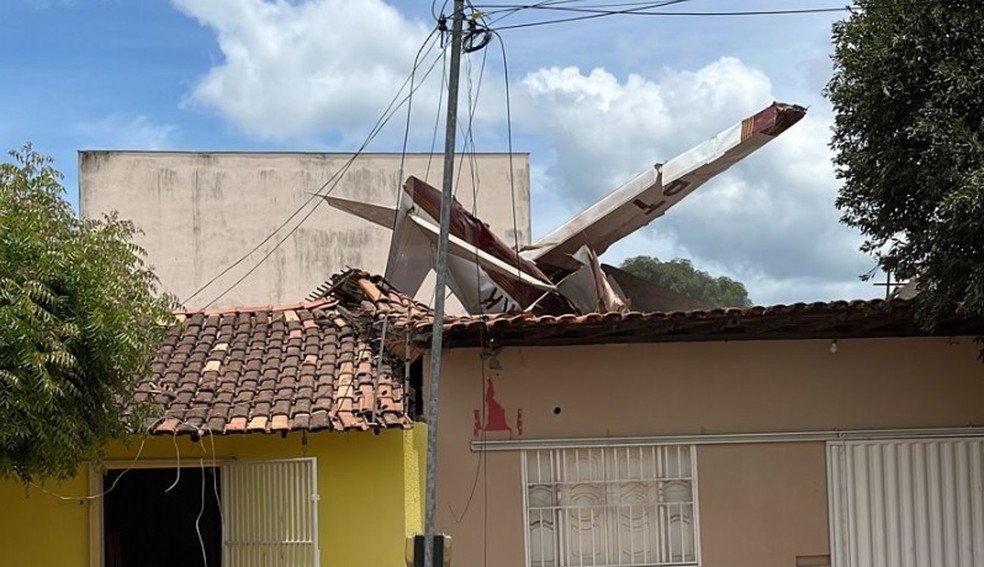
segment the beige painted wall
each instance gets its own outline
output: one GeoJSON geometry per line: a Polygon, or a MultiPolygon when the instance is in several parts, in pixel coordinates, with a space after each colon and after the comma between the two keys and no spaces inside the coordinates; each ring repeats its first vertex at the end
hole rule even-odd
{"type": "MultiPolygon", "coordinates": [[[[80,206],[83,215],[91,218],[112,210],[135,222],[145,233],[136,240],[144,249],[166,288],[183,300],[222,270],[260,242],[303,203],[350,158],[351,154],[218,152],[214,153],[99,151],[79,152],[80,206]]],[[[389,248],[390,231],[322,204],[308,220],[252,275],[213,306],[284,304],[299,301],[335,272],[350,266],[383,273],[389,248]]],[[[456,197],[471,211],[473,190],[472,163],[478,180],[477,212],[506,242],[528,243],[530,236],[529,162],[527,153],[513,155],[518,234],[514,236],[508,154],[482,154],[465,160],[456,197]]],[[[400,169],[400,154],[365,154],[355,161],[333,194],[388,206],[395,205],[400,169]]],[[[193,308],[207,304],[247,272],[282,236],[277,237],[185,306],[193,308]]],[[[407,155],[404,178],[412,174],[439,187],[442,157],[424,154],[407,155]]],[[[430,296],[423,291],[420,297],[429,302],[430,296]]],[[[421,290],[434,289],[426,281],[421,290]]]]}
{"type": "MultiPolygon", "coordinates": [[[[836,354],[830,354],[830,341],[735,342],[523,348],[506,347],[497,356],[502,370],[489,372],[515,438],[536,439],[883,428],[984,425],[984,366],[977,359],[978,348],[969,337],[893,339],[840,340],[836,354]],[[523,433],[519,435],[515,418],[522,408],[523,433]]],[[[708,567],[793,567],[797,555],[827,554],[825,445],[820,442],[740,445],[710,445],[698,447],[698,478],[703,566],[708,567]]],[[[515,452],[476,454],[468,448],[473,436],[474,411],[482,407],[481,363],[474,348],[448,351],[442,383],[438,488],[439,527],[455,537],[455,561],[465,565],[482,565],[487,533],[488,565],[523,566],[524,548],[520,454],[515,452]]],[[[511,437],[508,432],[489,433],[490,439],[511,437]]]]}

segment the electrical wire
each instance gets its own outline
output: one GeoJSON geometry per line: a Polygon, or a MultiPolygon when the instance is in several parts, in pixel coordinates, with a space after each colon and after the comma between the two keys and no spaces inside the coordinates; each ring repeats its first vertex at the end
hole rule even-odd
{"type": "MultiPolygon", "coordinates": [[[[380,116],[359,148],[346,164],[331,176],[303,203],[270,233],[252,248],[201,286],[181,303],[185,304],[196,297],[222,277],[246,260],[271,240],[308,206],[314,201],[316,208],[323,200],[317,199],[323,196],[322,192],[334,181],[340,180],[340,172],[346,170],[351,161],[355,160],[375,137],[397,109],[402,105],[402,101],[394,110],[394,106],[400,98],[422,63],[421,55],[429,43],[428,55],[434,46],[431,42],[435,37],[437,32],[436,27],[426,38],[418,50],[410,73],[401,85],[380,116]]],[[[208,304],[209,306],[223,296],[219,297],[208,304]]],[[[222,294],[228,293],[231,289],[222,294]]]]}
{"type": "Polygon", "coordinates": [[[31,485],[40,490],[40,491],[61,501],[87,501],[101,498],[113,491],[121,479],[134,468],[139,460],[144,449],[147,438],[145,435],[141,440],[141,443],[135,456],[128,466],[120,473],[116,477],[109,488],[97,494],[77,496],[65,496],[49,490],[39,484],[32,482],[31,485]]]}
{"type": "MultiPolygon", "coordinates": [[[[476,167],[475,147],[473,133],[474,119],[483,82],[487,60],[487,51],[483,51],[482,61],[479,70],[477,84],[472,78],[473,70],[470,57],[466,59],[467,68],[466,73],[468,103],[466,107],[468,115],[467,125],[463,131],[459,123],[459,132],[462,136],[462,149],[459,155],[459,161],[457,175],[451,196],[456,196],[460,186],[460,182],[464,169],[464,161],[467,156],[470,160],[469,164],[473,185],[473,197],[474,195],[476,178],[477,174],[476,167]],[[472,148],[471,156],[468,150],[470,144],[472,148]]],[[[473,200],[473,207],[476,205],[473,200]]]]}
{"type": "Polygon", "coordinates": [[[164,490],[166,494],[176,487],[180,480],[181,464],[180,450],[177,442],[178,428],[176,427],[173,436],[172,434],[172,439],[176,454],[176,476],[174,482],[169,487],[164,490]]]}
{"type": "Polygon", "coordinates": [[[586,0],[569,0],[549,3],[540,2],[533,4],[497,4],[477,5],[477,8],[494,8],[483,13],[491,15],[502,13],[513,13],[528,10],[587,12],[621,12],[625,10],[614,10],[614,8],[630,8],[632,13],[639,10],[648,10],[688,2],[693,0],[655,0],[617,2],[572,6],[562,5],[586,0]]]}
{"type": "MultiPolygon", "coordinates": [[[[402,187],[406,156],[412,117],[412,97],[414,90],[414,77],[411,73],[410,90],[407,101],[407,111],[399,165],[398,174],[396,180],[397,184],[396,189],[396,203],[393,214],[393,226],[395,230],[398,217],[400,213],[403,194],[402,187]]],[[[390,267],[388,263],[389,257],[384,273],[389,273],[390,267]]],[[[442,62],[445,57],[446,50],[442,48],[442,62]]]]}
{"type": "MultiPolygon", "coordinates": [[[[486,20],[486,24],[489,28],[494,24],[512,15],[525,9],[534,9],[539,7],[563,4],[579,1],[580,0],[543,0],[535,4],[527,5],[523,5],[517,4],[501,10],[492,10],[487,14],[498,13],[503,13],[498,17],[490,22],[486,20]]],[[[478,8],[504,6],[509,5],[477,5],[472,8],[478,8]]]]}
{"type": "Polygon", "coordinates": [[[442,62],[442,75],[441,84],[439,90],[438,105],[435,117],[435,121],[424,179],[426,183],[428,180],[434,154],[439,126],[441,122],[441,111],[443,107],[444,95],[447,84],[447,61],[446,63],[447,49],[442,51],[443,55],[442,62]]]}
{"type": "Polygon", "coordinates": [[[211,428],[207,429],[211,445],[212,459],[212,466],[213,472],[212,479],[213,491],[215,496],[219,518],[220,529],[222,534],[226,533],[225,519],[222,507],[222,501],[218,484],[218,477],[215,473],[218,469],[218,465],[217,460],[214,436],[215,435],[211,428]]]}
{"type": "MultiPolygon", "coordinates": [[[[511,200],[514,243],[514,249],[518,255],[520,250],[516,200],[515,189],[515,176],[513,162],[513,144],[511,110],[511,100],[508,61],[503,38],[497,31],[493,33],[498,40],[502,56],[505,91],[507,139],[507,147],[509,163],[510,194],[511,200]]],[[[521,268],[517,258],[517,278],[520,278],[521,268]]]]}
{"type": "Polygon", "coordinates": [[[200,522],[205,510],[205,488],[206,484],[204,458],[200,458],[201,490],[200,489],[201,502],[199,511],[195,521],[195,529],[199,541],[204,567],[208,567],[208,559],[203,535],[202,534],[200,526],[200,522]]]}
{"type": "MultiPolygon", "coordinates": [[[[247,272],[221,293],[197,311],[203,311],[223,297],[240,284],[257,270],[287,239],[291,237],[320,206],[325,201],[322,199],[317,201],[314,205],[284,237],[275,243],[273,247],[247,272]]],[[[367,145],[372,141],[382,128],[412,95],[412,93],[406,97],[379,123],[379,127],[374,130],[358,150],[329,181],[331,185],[325,193],[316,193],[309,199],[305,206],[314,198],[330,195],[338,185],[345,174],[354,162],[362,153],[367,145]]],[[[433,62],[425,74],[423,79],[416,89],[419,89],[441,58],[439,55],[433,62]]]]}
{"type": "Polygon", "coordinates": [[[550,20],[536,21],[498,27],[497,31],[501,31],[580,21],[616,15],[661,16],[696,17],[727,17],[797,15],[829,13],[850,11],[851,7],[827,7],[823,8],[815,8],[771,10],[704,12],[655,12],[641,11],[642,8],[616,11],[567,8],[571,11],[590,12],[585,15],[550,20]]]}

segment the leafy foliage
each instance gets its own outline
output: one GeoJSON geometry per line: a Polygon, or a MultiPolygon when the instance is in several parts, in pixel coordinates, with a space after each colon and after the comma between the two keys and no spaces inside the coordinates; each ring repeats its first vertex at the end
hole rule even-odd
{"type": "Polygon", "coordinates": [[[149,363],[164,332],[161,322],[169,320],[174,302],[169,296],[155,296],[157,279],[144,263],[142,250],[130,240],[136,230],[131,223],[109,216],[99,221],[78,219],[62,196],[61,174],[53,169],[50,158],[38,154],[29,145],[11,153],[14,162],[0,164],[0,476],[16,475],[25,482],[49,477],[62,478],[73,474],[81,461],[98,457],[103,442],[133,430],[135,416],[125,417],[120,401],[126,399],[134,382],[149,370],[149,363]]]}
{"type": "Polygon", "coordinates": [[[622,264],[621,268],[639,277],[713,307],[746,307],[752,305],[744,284],[724,276],[715,277],[706,272],[696,269],[689,260],[678,258],[664,263],[651,256],[636,256],[625,260],[622,264]]]}
{"type": "Polygon", "coordinates": [[[923,324],[930,329],[941,314],[955,311],[967,314],[984,314],[984,21],[979,0],[953,0],[945,2],[899,2],[895,0],[858,0],[856,13],[833,27],[835,73],[826,90],[836,112],[832,144],[839,176],[845,181],[837,201],[844,222],[861,230],[866,239],[861,250],[875,254],[882,268],[904,279],[919,275],[918,311],[923,324]]]}

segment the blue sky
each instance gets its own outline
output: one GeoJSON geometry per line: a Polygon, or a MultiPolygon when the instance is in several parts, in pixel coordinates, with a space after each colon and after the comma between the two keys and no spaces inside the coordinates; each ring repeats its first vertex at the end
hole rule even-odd
{"type": "MultiPolygon", "coordinates": [[[[875,263],[857,252],[860,236],[838,223],[833,203],[837,190],[827,146],[832,112],[820,93],[830,74],[830,24],[842,13],[764,17],[610,17],[574,23],[503,31],[509,61],[516,150],[532,152],[534,236],[543,234],[639,170],[670,157],[776,99],[810,106],[809,117],[767,148],[704,187],[657,222],[613,248],[603,259],[613,263],[634,254],[691,258],[700,268],[744,280],[759,303],[876,296],[879,292],[856,277],[875,263]]],[[[414,54],[433,24],[429,0],[75,0],[4,0],[0,9],[5,32],[0,36],[0,105],[0,141],[9,148],[30,140],[65,172],[69,198],[77,201],[76,150],[86,148],[245,150],[353,150],[409,70],[414,54]]],[[[506,148],[501,58],[497,48],[489,50],[474,131],[479,152],[506,148]]],[[[708,11],[830,7],[839,4],[828,0],[689,0],[664,11],[708,11]]],[[[438,94],[439,70],[418,94],[410,149],[427,151],[438,94]]],[[[396,118],[369,149],[386,152],[399,149],[403,122],[396,118]]],[[[571,15],[528,9],[501,21],[502,25],[571,15]]],[[[470,67],[477,85],[480,54],[472,54],[470,67]]]]}

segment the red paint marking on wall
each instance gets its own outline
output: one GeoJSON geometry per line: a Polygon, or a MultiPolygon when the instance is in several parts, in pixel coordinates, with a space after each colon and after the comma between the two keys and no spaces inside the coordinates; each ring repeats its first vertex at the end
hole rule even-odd
{"type": "MultiPolygon", "coordinates": [[[[478,436],[481,431],[506,431],[513,435],[513,430],[507,422],[506,409],[496,398],[492,377],[487,377],[486,382],[486,387],[484,399],[485,410],[484,423],[482,414],[479,409],[473,410],[473,436],[478,436]]],[[[522,408],[518,408],[516,414],[516,431],[519,436],[523,434],[522,408]]]]}
{"type": "Polygon", "coordinates": [[[485,428],[486,431],[508,431],[512,434],[512,430],[507,423],[505,408],[496,400],[492,378],[487,379],[485,399],[487,410],[485,428]]]}

